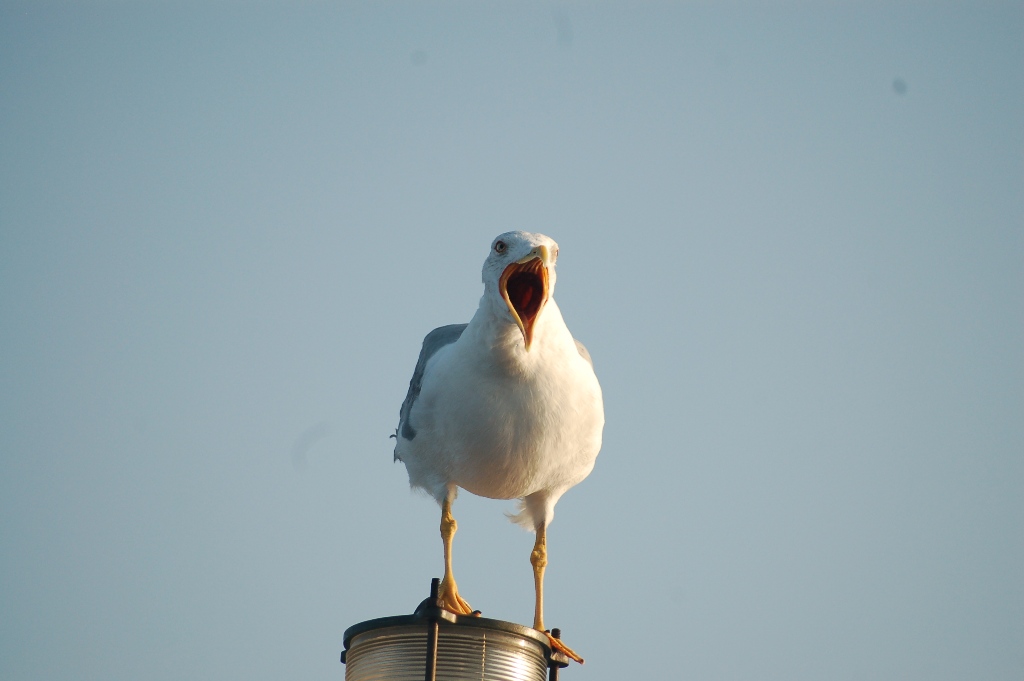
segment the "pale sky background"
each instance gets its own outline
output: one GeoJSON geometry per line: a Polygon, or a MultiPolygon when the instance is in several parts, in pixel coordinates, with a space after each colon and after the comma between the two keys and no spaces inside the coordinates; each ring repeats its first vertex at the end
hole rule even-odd
{"type": "MultiPolygon", "coordinates": [[[[479,271],[492,237],[510,228],[548,233],[561,244],[557,298],[572,332],[590,347],[604,390],[608,425],[595,472],[561,500],[550,535],[547,618],[588,661],[565,679],[1021,680],[1024,662],[1024,4],[1010,3],[450,3],[1,3],[0,8],[0,679],[24,680],[342,679],[342,631],[363,619],[411,612],[442,568],[437,505],[408,489],[404,466],[392,462],[392,433],[424,333],[438,325],[469,320],[482,290],[479,271]]],[[[513,504],[462,495],[457,503],[456,573],[466,598],[488,616],[529,624],[532,614],[531,536],[503,518],[513,504]]]]}

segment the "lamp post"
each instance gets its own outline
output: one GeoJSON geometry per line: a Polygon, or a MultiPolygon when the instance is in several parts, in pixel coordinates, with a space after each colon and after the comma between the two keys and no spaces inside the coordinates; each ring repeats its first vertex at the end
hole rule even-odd
{"type": "MultiPolygon", "coordinates": [[[[344,634],[344,649],[340,660],[346,664],[346,681],[420,681],[481,681],[557,681],[559,669],[568,665],[568,657],[551,649],[547,636],[541,632],[518,624],[474,616],[460,616],[441,609],[437,603],[438,579],[432,579],[430,594],[411,615],[387,617],[365,621],[349,627],[344,634]]],[[[555,628],[552,633],[557,639],[561,633],[555,628]]]]}

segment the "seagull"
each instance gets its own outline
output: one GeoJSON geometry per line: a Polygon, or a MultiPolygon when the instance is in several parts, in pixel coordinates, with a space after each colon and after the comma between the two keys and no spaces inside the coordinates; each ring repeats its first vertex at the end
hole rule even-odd
{"type": "MultiPolygon", "coordinates": [[[[440,504],[444,571],[438,594],[441,607],[458,615],[479,615],[459,594],[452,568],[452,540],[458,527],[451,509],[460,488],[485,498],[518,500],[518,512],[508,518],[537,534],[530,558],[535,582],[534,628],[545,633],[543,614],[543,581],[547,560],[547,532],[559,497],[590,474],[601,446],[604,421],[602,394],[588,351],[570,332],[553,297],[558,244],[546,235],[517,231],[503,233],[494,239],[482,270],[484,292],[471,322],[438,327],[426,335],[400,414],[394,458],[405,463],[412,488],[424,490],[440,504]]],[[[581,663],[584,659],[548,633],[552,647],[581,663]]]]}

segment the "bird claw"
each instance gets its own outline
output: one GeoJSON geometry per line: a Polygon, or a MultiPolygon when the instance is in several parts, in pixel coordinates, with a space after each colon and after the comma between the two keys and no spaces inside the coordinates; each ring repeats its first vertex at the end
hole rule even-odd
{"type": "Polygon", "coordinates": [[[454,580],[443,579],[440,585],[438,593],[438,605],[443,609],[458,615],[467,615],[480,616],[480,610],[474,610],[459,594],[454,580]]]}
{"type": "Polygon", "coordinates": [[[580,664],[584,664],[584,659],[562,642],[559,638],[555,638],[548,630],[543,633],[545,633],[548,637],[552,650],[559,652],[565,655],[569,658],[580,664]]]}

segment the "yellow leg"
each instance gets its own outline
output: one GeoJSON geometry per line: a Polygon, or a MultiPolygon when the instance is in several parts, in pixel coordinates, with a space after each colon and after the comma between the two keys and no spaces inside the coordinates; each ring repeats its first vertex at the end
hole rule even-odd
{"type": "Polygon", "coordinates": [[[535,609],[534,628],[540,631],[545,631],[543,620],[543,581],[545,569],[547,565],[546,534],[546,528],[542,527],[537,530],[535,545],[531,555],[531,563],[533,567],[535,584],[535,609]]]}
{"type": "Polygon", "coordinates": [[[442,504],[442,513],[440,527],[444,550],[444,575],[439,588],[438,597],[441,608],[460,615],[469,615],[475,613],[470,605],[459,595],[452,568],[452,541],[457,529],[457,523],[451,512],[451,501],[447,497],[442,504]]]}
{"type": "Polygon", "coordinates": [[[561,652],[582,665],[584,660],[570,648],[546,631],[543,621],[543,583],[544,573],[548,562],[546,544],[546,527],[542,526],[537,529],[535,545],[531,555],[531,562],[534,571],[535,587],[535,608],[534,629],[547,633],[552,649],[561,652]]]}

